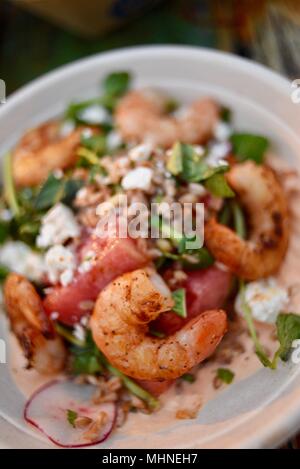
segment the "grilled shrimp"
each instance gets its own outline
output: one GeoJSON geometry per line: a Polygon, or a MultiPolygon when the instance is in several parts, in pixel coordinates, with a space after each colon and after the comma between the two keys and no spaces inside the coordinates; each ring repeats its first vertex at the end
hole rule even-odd
{"type": "Polygon", "coordinates": [[[76,160],[76,148],[78,144],[79,146],[82,129],[78,128],[65,137],[59,136],[59,123],[54,121],[43,124],[27,132],[22,138],[13,153],[13,176],[17,186],[22,187],[38,185],[46,179],[51,171],[55,169],[64,169],[73,165],[76,160]]]}
{"type": "Polygon", "coordinates": [[[15,273],[11,273],[6,280],[4,287],[4,299],[8,316],[12,330],[19,342],[28,361],[28,368],[32,367],[42,374],[50,374],[58,372],[64,367],[66,356],[66,351],[63,343],[60,337],[55,334],[47,317],[44,313],[41,300],[33,285],[24,277],[15,273]]]}
{"type": "Polygon", "coordinates": [[[180,376],[212,354],[225,333],[227,325],[226,314],[221,310],[208,311],[195,318],[174,334],[162,339],[147,335],[149,323],[155,319],[164,311],[171,310],[174,304],[167,288],[162,289],[161,285],[157,280],[161,277],[146,270],[141,269],[130,273],[124,274],[111,283],[99,294],[90,322],[93,337],[97,345],[111,363],[126,374],[136,379],[153,380],[174,379],[180,376]]]}
{"type": "Polygon", "coordinates": [[[287,249],[289,235],[287,202],[282,188],[273,170],[266,166],[259,166],[250,161],[234,165],[228,174],[228,182],[239,198],[246,211],[250,234],[249,239],[243,240],[229,228],[219,223],[214,219],[209,220],[205,228],[205,238],[207,246],[216,259],[224,264],[233,272],[244,279],[253,280],[268,276],[276,272],[280,266],[287,249]]]}
{"type": "Polygon", "coordinates": [[[206,98],[195,101],[186,111],[182,117],[178,118],[166,114],[167,102],[166,97],[152,90],[145,90],[141,91],[131,91],[121,99],[117,107],[115,117],[118,128],[124,140],[138,142],[148,141],[155,145],[159,145],[164,147],[168,147],[178,140],[190,144],[202,143],[209,139],[212,133],[214,126],[218,119],[219,109],[217,105],[213,100],[206,98]]]}

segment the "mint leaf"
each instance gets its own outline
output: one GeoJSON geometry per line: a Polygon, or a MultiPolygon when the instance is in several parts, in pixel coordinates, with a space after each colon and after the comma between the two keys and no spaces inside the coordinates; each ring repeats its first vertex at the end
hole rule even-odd
{"type": "Polygon", "coordinates": [[[72,426],[75,428],[75,420],[77,419],[78,415],[79,414],[75,411],[70,409],[67,409],[67,420],[70,424],[72,426]]]}
{"type": "Polygon", "coordinates": [[[175,303],[173,308],[172,309],[173,312],[179,316],[183,318],[187,318],[186,299],[186,293],[184,287],[173,292],[172,293],[172,297],[175,303]]]}
{"type": "Polygon", "coordinates": [[[234,378],[234,374],[230,369],[224,368],[219,368],[217,371],[217,376],[219,379],[227,384],[231,384],[234,378]]]}
{"type": "Polygon", "coordinates": [[[236,196],[228,184],[224,176],[224,174],[219,173],[215,173],[217,174],[214,174],[205,181],[204,180],[204,184],[208,191],[212,193],[214,196],[224,198],[228,198],[236,196]]]}
{"type": "Polygon", "coordinates": [[[239,161],[253,160],[258,164],[262,164],[264,161],[264,156],[269,146],[269,140],[262,136],[244,133],[236,133],[231,136],[230,140],[232,144],[233,148],[233,152],[236,157],[239,161]]]}

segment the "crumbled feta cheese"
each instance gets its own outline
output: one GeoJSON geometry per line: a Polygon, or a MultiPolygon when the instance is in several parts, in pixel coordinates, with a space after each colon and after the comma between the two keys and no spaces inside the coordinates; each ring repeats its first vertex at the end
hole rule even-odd
{"type": "Polygon", "coordinates": [[[108,150],[112,151],[120,147],[121,146],[123,141],[122,140],[121,134],[116,131],[113,131],[109,132],[106,138],[106,145],[108,150]]]}
{"type": "Polygon", "coordinates": [[[85,337],[86,333],[84,327],[80,324],[76,324],[74,327],[73,332],[74,338],[75,336],[78,340],[83,341],[85,340],[85,337]]]}
{"type": "Polygon", "coordinates": [[[85,139],[89,138],[93,136],[93,132],[92,129],[88,128],[84,128],[81,133],[81,136],[85,139]]]}
{"type": "Polygon", "coordinates": [[[195,145],[193,146],[195,153],[199,156],[203,156],[205,153],[205,148],[203,146],[199,145],[195,145]]]}
{"type": "MultiPolygon", "coordinates": [[[[284,308],[289,300],[287,290],[280,286],[278,284],[274,278],[269,278],[248,283],[245,287],[244,299],[246,303],[251,309],[254,319],[264,322],[275,323],[278,315],[284,308]]],[[[236,299],[235,306],[237,312],[243,315],[243,311],[241,294],[239,294],[236,299]]]]}
{"type": "Polygon", "coordinates": [[[153,150],[153,146],[149,143],[145,143],[134,147],[129,151],[128,155],[131,160],[136,162],[148,160],[153,150]]]}
{"type": "Polygon", "coordinates": [[[226,142],[221,142],[223,143],[216,143],[212,144],[209,148],[208,154],[206,158],[206,161],[209,166],[215,167],[223,165],[228,165],[228,163],[225,159],[228,155],[231,149],[231,147],[230,143],[226,142]]]}
{"type": "Polygon", "coordinates": [[[59,130],[59,134],[61,138],[66,137],[75,129],[75,124],[73,120],[67,120],[65,121],[64,121],[59,130]]]}
{"type": "Polygon", "coordinates": [[[121,184],[124,190],[139,189],[147,191],[150,189],[153,173],[152,169],[145,167],[139,167],[133,170],[132,170],[125,175],[122,180],[121,184]]]}
{"type": "Polygon", "coordinates": [[[53,174],[56,179],[62,179],[64,174],[62,170],[60,168],[56,168],[55,170],[54,168],[53,174]]]}
{"type": "Polygon", "coordinates": [[[40,281],[43,276],[45,272],[45,266],[43,256],[31,250],[29,246],[20,241],[8,241],[1,247],[0,252],[0,263],[6,266],[10,269],[35,281],[40,281]]]}
{"type": "Polygon", "coordinates": [[[70,238],[75,238],[79,236],[80,232],[80,228],[71,209],[61,203],[58,203],[48,211],[42,220],[42,225],[36,241],[37,246],[42,248],[51,246],[57,244],[61,244],[70,238]]]}
{"type": "Polygon", "coordinates": [[[47,252],[45,256],[45,261],[47,274],[49,279],[51,283],[61,283],[64,287],[72,282],[74,276],[74,272],[76,265],[75,255],[70,248],[67,248],[61,245],[57,245],[50,248],[47,252]]]}
{"type": "Polygon", "coordinates": [[[78,116],[80,120],[90,124],[100,124],[105,123],[110,121],[110,116],[106,109],[102,106],[96,104],[87,107],[80,112],[78,116]]]}
{"type": "Polygon", "coordinates": [[[228,140],[232,133],[232,129],[231,126],[226,123],[222,121],[219,121],[215,126],[213,132],[215,139],[216,139],[222,142],[228,141],[228,140]]]}

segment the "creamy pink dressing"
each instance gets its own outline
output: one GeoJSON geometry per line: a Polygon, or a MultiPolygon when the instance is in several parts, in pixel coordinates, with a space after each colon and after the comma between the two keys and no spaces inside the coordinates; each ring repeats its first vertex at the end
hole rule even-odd
{"type": "MultiPolygon", "coordinates": [[[[229,331],[223,340],[214,356],[195,370],[196,381],[191,384],[180,380],[160,397],[161,407],[157,412],[148,416],[140,413],[130,414],[126,422],[117,432],[121,435],[139,435],[141,427],[146,432],[156,432],[162,430],[171,424],[179,410],[192,410],[199,407],[201,413],[201,407],[229,386],[224,383],[216,382],[215,378],[217,369],[221,367],[229,369],[235,373],[234,382],[244,379],[262,367],[253,350],[253,344],[248,334],[243,320],[239,319],[232,322],[229,331]]],[[[289,249],[283,264],[277,276],[280,284],[288,288],[291,293],[291,298],[288,310],[300,314],[300,288],[300,270],[299,266],[300,252],[300,177],[281,160],[270,155],[268,160],[276,170],[280,171],[280,178],[286,190],[290,202],[291,222],[291,229],[289,249]]],[[[52,378],[48,376],[41,376],[33,370],[25,370],[26,363],[15,338],[11,336],[11,372],[16,384],[27,398],[35,389],[52,378]]],[[[272,356],[278,345],[274,337],[274,326],[265,324],[257,323],[257,327],[260,339],[268,353],[272,356]]]]}

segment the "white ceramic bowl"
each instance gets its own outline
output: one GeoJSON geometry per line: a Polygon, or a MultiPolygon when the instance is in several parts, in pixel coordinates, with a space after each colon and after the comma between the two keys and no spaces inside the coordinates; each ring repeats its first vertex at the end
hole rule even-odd
{"type": "MultiPolygon", "coordinates": [[[[225,54],[197,48],[160,46],[127,49],[95,56],[64,67],[37,80],[14,94],[0,110],[0,154],[4,154],[26,129],[63,111],[68,101],[95,95],[98,91],[99,82],[105,75],[113,70],[127,69],[133,72],[138,86],[149,85],[164,88],[180,100],[187,102],[202,94],[211,95],[234,110],[235,124],[238,129],[259,132],[270,137],[277,152],[294,166],[300,166],[300,106],[291,101],[291,83],[259,65],[225,54]]],[[[289,437],[300,425],[300,383],[299,368],[294,365],[285,365],[275,372],[263,369],[246,379],[231,385],[203,408],[197,420],[185,421],[175,421],[159,432],[154,432],[149,423],[141,426],[137,433],[124,436],[116,434],[109,442],[109,448],[139,447],[144,448],[158,447],[191,448],[274,447],[289,437]]],[[[11,379],[7,365],[0,365],[0,447],[49,447],[49,443],[23,422],[22,413],[25,399],[11,379]]],[[[6,336],[6,326],[3,321],[0,328],[0,339],[6,336]]]]}

